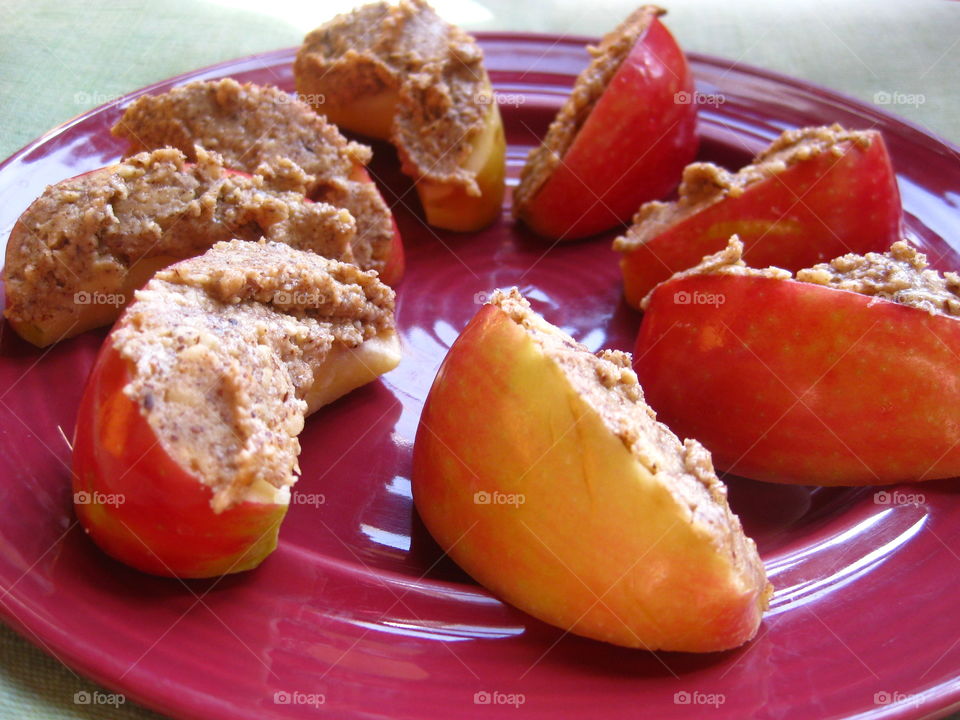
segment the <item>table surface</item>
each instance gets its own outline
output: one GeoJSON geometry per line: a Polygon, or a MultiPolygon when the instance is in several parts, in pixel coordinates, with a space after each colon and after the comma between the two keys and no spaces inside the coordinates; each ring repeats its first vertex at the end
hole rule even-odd
{"type": "MultiPolygon", "coordinates": [[[[249,54],[298,44],[304,33],[335,14],[356,4],[350,0],[233,0],[169,0],[159,3],[109,1],[95,4],[73,0],[3,0],[0,11],[0,159],[67,119],[140,87],[198,67],[249,54]]],[[[884,107],[960,145],[960,110],[956,68],[960,59],[960,3],[947,0],[917,0],[907,3],[849,0],[839,2],[780,0],[672,0],[666,22],[685,49],[722,56],[734,62],[755,65],[825,85],[865,101],[901,100],[884,107]]],[[[5,627],[0,626],[0,717],[99,718],[104,720],[161,717],[129,703],[114,707],[76,704],[75,693],[99,689],[5,627]]],[[[621,0],[536,0],[438,0],[433,4],[445,17],[472,30],[510,30],[598,36],[612,27],[638,4],[621,0]]]]}

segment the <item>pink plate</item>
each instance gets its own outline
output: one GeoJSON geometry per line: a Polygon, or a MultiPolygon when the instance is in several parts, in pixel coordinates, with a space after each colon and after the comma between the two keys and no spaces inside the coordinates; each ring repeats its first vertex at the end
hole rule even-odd
{"type": "MultiPolygon", "coordinates": [[[[69,452],[61,431],[71,434],[82,386],[104,333],[90,333],[40,353],[6,329],[0,337],[0,499],[0,603],[5,620],[79,671],[160,711],[187,718],[342,718],[561,717],[750,718],[937,717],[960,705],[960,619],[955,610],[960,553],[960,494],[952,481],[889,490],[782,487],[731,478],[731,502],[758,543],[777,593],[757,639],[740,650],[705,656],[631,651],[565,635],[496,600],[444,558],[413,512],[409,480],[411,448],[422,403],[445,351],[492,287],[518,285],[544,315],[593,347],[631,348],[639,319],[621,300],[618,269],[607,237],[551,248],[504,220],[473,237],[428,230],[390,148],[378,146],[373,171],[395,208],[408,251],[408,274],[400,289],[398,310],[406,354],[397,371],[313,416],[303,434],[299,501],[289,512],[278,551],[256,571],[215,581],[185,583],[144,576],[106,558],[83,536],[71,511],[69,452]]],[[[691,57],[700,92],[723,95],[724,103],[701,108],[702,157],[736,168],[784,128],[833,122],[883,130],[898,172],[911,234],[929,249],[940,267],[955,265],[960,210],[958,150],[918,128],[825,89],[707,57],[691,57]]],[[[6,237],[16,218],[45,185],[117,160],[123,147],[107,132],[131,98],[195,79],[228,76],[292,89],[290,49],[214,66],[158,85],[73,119],[0,165],[0,236],[6,237]]],[[[509,174],[514,183],[526,152],[545,128],[585,63],[584,39],[500,34],[480,36],[495,86],[517,101],[503,106],[509,144],[509,174]]]]}

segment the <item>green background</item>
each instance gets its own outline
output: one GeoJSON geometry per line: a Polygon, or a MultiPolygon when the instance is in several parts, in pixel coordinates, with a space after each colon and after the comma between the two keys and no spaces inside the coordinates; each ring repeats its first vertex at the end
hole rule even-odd
{"type": "MultiPolygon", "coordinates": [[[[349,0],[206,2],[187,1],[90,3],[73,0],[3,0],[0,10],[0,157],[5,157],[58,124],[112,98],[184,71],[252,53],[296,45],[306,31],[352,4],[349,0]]],[[[897,2],[850,0],[842,2],[743,0],[674,0],[665,21],[685,49],[723,56],[731,61],[764,67],[831,87],[870,103],[877,93],[922,96],[922,102],[884,107],[960,145],[960,108],[957,82],[960,53],[960,3],[944,0],[897,2]]],[[[74,704],[74,693],[97,689],[6,628],[0,627],[0,718],[155,718],[160,716],[127,703],[119,708],[74,704]]],[[[509,30],[598,35],[611,28],[637,5],[619,0],[438,0],[434,5],[448,18],[474,30],[509,30]]]]}

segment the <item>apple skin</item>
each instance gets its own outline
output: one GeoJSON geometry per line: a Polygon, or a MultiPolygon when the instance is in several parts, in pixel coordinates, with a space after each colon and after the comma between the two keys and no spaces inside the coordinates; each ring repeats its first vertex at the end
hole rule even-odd
{"type": "Polygon", "coordinates": [[[438,544],[471,576],[501,598],[540,619],[574,633],[627,647],[707,652],[736,647],[754,635],[761,619],[761,590],[736,582],[729,565],[690,524],[674,520],[675,499],[644,469],[572,387],[557,365],[501,309],[487,304],[476,315],[450,349],[425,403],[414,447],[412,485],[416,509],[438,544]],[[500,498],[523,497],[522,504],[475,503],[477,492],[500,498]]]}
{"type": "Polygon", "coordinates": [[[74,508],[85,531],[107,554],[139,570],[156,575],[186,578],[203,578],[244,571],[255,567],[276,548],[279,526],[287,511],[287,504],[243,502],[216,515],[211,508],[212,491],[187,472],[164,451],[138,405],[122,392],[132,372],[132,364],[120,356],[108,338],[102,347],[82,397],[74,440],[73,465],[74,508]]]}
{"type": "Polygon", "coordinates": [[[960,384],[956,375],[960,347],[960,320],[879,299],[818,285],[766,277],[701,275],[671,280],[654,290],[637,339],[634,365],[647,398],[661,420],[682,436],[695,436],[712,452],[716,466],[734,474],[765,481],[825,485],[867,485],[960,476],[960,384]],[[710,298],[723,298],[722,304],[708,304],[710,298]]]}
{"type": "MultiPolygon", "coordinates": [[[[400,283],[405,272],[405,254],[402,237],[394,215],[391,210],[390,217],[393,233],[389,255],[380,277],[383,282],[393,287],[400,283]]],[[[354,164],[350,180],[375,184],[365,167],[359,164],[354,164]]]]}
{"type": "Polygon", "coordinates": [[[686,57],[665,26],[654,16],[601,95],[558,166],[519,216],[537,235],[558,240],[572,240],[596,234],[628,221],[643,202],[664,197],[678,185],[683,168],[695,157],[699,142],[696,132],[697,108],[693,100],[694,82],[686,57]],[[678,102],[678,93],[685,93],[690,102],[678,102]]]}
{"type": "Polygon", "coordinates": [[[849,252],[861,254],[872,251],[884,251],[901,238],[902,208],[896,177],[881,133],[868,130],[872,142],[865,149],[848,140],[837,145],[844,153],[841,159],[826,151],[748,186],[741,196],[726,198],[681,221],[622,257],[621,265],[627,302],[636,308],[651,289],[677,272],[696,266],[704,256],[723,250],[729,237],[736,233],[744,244],[744,260],[752,267],[778,266],[794,272],[849,252]]]}

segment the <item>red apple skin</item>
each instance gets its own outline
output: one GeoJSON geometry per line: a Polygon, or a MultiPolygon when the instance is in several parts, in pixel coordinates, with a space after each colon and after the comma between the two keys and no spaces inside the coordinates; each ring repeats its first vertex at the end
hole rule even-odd
{"type": "Polygon", "coordinates": [[[425,525],[443,550],[477,581],[504,600],[549,623],[581,635],[627,647],[711,653],[739,646],[754,636],[761,621],[760,588],[739,584],[710,542],[689,531],[689,523],[674,521],[672,502],[649,488],[649,481],[622,442],[592,413],[581,414],[586,406],[555,365],[536,348],[526,332],[497,307],[487,304],[477,313],[449,350],[425,403],[414,446],[412,476],[414,504],[425,525]],[[475,493],[494,491],[526,497],[517,507],[477,504],[475,493]]]}
{"type": "Polygon", "coordinates": [[[699,143],[696,128],[697,107],[693,99],[694,82],[685,55],[664,25],[654,17],[614,75],[566,152],[561,163],[536,194],[520,218],[540,236],[562,240],[572,240],[596,234],[628,221],[643,202],[664,197],[678,185],[684,167],[694,159],[699,143]]]}
{"type": "Polygon", "coordinates": [[[864,148],[849,140],[838,145],[844,152],[841,158],[824,151],[779,173],[751,185],[738,197],[727,198],[678,223],[622,257],[621,262],[626,299],[635,309],[653,287],[675,273],[697,265],[704,256],[723,250],[730,236],[736,233],[744,244],[744,260],[752,267],[776,266],[795,271],[847,253],[883,252],[901,238],[902,208],[896,179],[884,140],[878,131],[868,131],[872,142],[864,148]]]}
{"type": "MultiPolygon", "coordinates": [[[[405,255],[402,238],[395,217],[391,211],[390,217],[393,230],[393,234],[389,257],[383,270],[380,274],[380,280],[394,288],[401,280],[405,272],[405,255]]],[[[351,176],[351,180],[375,184],[364,166],[355,163],[351,176]]]]}
{"type": "Polygon", "coordinates": [[[766,481],[823,485],[883,484],[960,476],[960,379],[957,372],[960,349],[960,320],[850,292],[794,281],[763,277],[700,275],[670,281],[655,289],[637,339],[634,363],[647,399],[661,420],[682,437],[696,437],[712,452],[716,466],[734,474],[766,481]],[[722,297],[722,304],[708,303],[722,297]]]}
{"type": "Polygon", "coordinates": [[[212,492],[167,455],[136,403],[122,393],[129,380],[133,365],[118,354],[108,337],[101,350],[82,397],[74,442],[73,462],[75,511],[86,532],[107,554],[139,570],[156,575],[189,578],[213,577],[254,568],[275,549],[279,526],[287,510],[287,505],[244,502],[216,515],[211,508],[212,492]]]}

